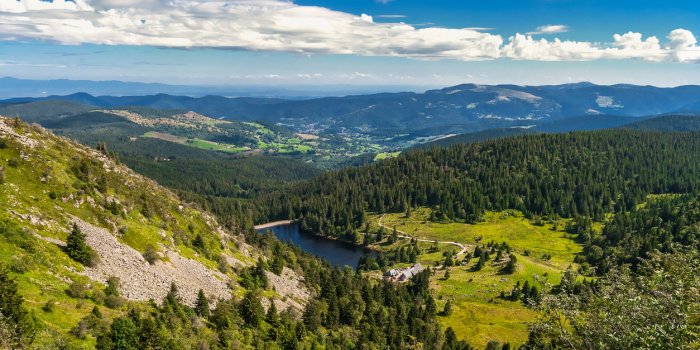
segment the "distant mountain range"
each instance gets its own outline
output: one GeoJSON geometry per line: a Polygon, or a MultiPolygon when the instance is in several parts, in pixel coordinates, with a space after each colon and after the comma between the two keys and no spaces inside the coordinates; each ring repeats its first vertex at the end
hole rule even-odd
{"type": "Polygon", "coordinates": [[[565,131],[619,126],[631,122],[635,118],[680,112],[689,113],[700,113],[700,86],[682,86],[673,88],[627,85],[600,86],[589,83],[550,86],[484,85],[465,84],[421,93],[407,92],[331,97],[300,100],[248,97],[231,98],[213,95],[193,97],[164,94],[137,96],[95,96],[84,93],[36,98],[18,98],[5,100],[4,103],[21,103],[51,100],[66,101],[103,108],[134,106],[142,106],[161,109],[190,110],[212,117],[240,120],[252,120],[282,124],[300,131],[315,133],[332,132],[384,135],[410,134],[417,137],[453,134],[497,128],[533,128],[545,131],[565,131]]]}
{"type": "Polygon", "coordinates": [[[256,85],[227,85],[215,86],[173,85],[165,84],[116,81],[100,81],[60,79],[52,80],[38,80],[20,79],[9,77],[1,77],[0,82],[0,98],[31,97],[44,97],[52,95],[66,95],[83,92],[95,95],[111,95],[115,96],[134,95],[151,95],[160,93],[199,97],[209,95],[214,95],[244,97],[282,97],[292,99],[301,99],[330,96],[341,96],[351,94],[371,93],[393,91],[425,91],[426,86],[397,86],[393,85],[377,86],[347,85],[274,86],[256,85]]]}

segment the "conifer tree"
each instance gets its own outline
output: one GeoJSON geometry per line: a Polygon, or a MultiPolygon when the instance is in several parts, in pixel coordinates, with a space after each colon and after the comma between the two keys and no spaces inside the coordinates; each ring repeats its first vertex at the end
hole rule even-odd
{"type": "Polygon", "coordinates": [[[9,348],[16,348],[20,349],[28,346],[33,342],[37,329],[36,321],[26,309],[23,305],[23,298],[18,292],[18,287],[16,281],[9,276],[9,270],[3,266],[0,266],[0,317],[0,334],[4,336],[0,338],[0,347],[5,346],[9,348]]]}
{"type": "Polygon", "coordinates": [[[210,313],[208,300],[202,289],[200,289],[198,293],[197,299],[196,301],[194,310],[197,315],[204,318],[208,318],[210,313]]]}
{"type": "Polygon", "coordinates": [[[78,226],[74,222],[72,230],[69,234],[66,243],[66,252],[72,259],[86,266],[94,266],[97,262],[96,254],[87,244],[85,235],[78,226]]]}
{"type": "Polygon", "coordinates": [[[443,316],[447,316],[451,315],[452,311],[452,304],[450,299],[449,298],[444,306],[442,314],[443,316]]]}

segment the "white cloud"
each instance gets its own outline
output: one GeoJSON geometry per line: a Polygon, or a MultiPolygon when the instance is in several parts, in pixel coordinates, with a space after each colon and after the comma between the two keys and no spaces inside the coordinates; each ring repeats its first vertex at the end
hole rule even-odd
{"type": "Polygon", "coordinates": [[[641,33],[629,32],[621,35],[617,34],[613,35],[613,42],[607,45],[596,44],[588,42],[536,39],[529,35],[517,34],[509,39],[508,43],[502,48],[502,56],[520,60],[563,61],[585,61],[601,59],[638,59],[657,62],[662,61],[691,62],[697,61],[700,56],[699,48],[691,41],[694,37],[691,32],[685,31],[687,35],[679,36],[676,45],[662,48],[659,39],[653,36],[643,39],[641,33]]]}
{"type": "MultiPolygon", "coordinates": [[[[486,60],[501,58],[552,61],[610,59],[638,59],[654,61],[700,62],[700,48],[695,37],[690,31],[679,29],[672,31],[666,38],[668,42],[663,44],[655,37],[643,38],[641,33],[616,34],[610,43],[598,43],[551,39],[534,39],[532,33],[547,34],[562,33],[569,29],[564,25],[543,25],[530,34],[515,34],[506,43],[501,36],[488,33],[486,28],[442,28],[431,26],[421,28],[403,23],[378,23],[368,14],[355,15],[316,6],[301,6],[287,0],[231,0],[227,1],[183,0],[56,0],[50,2],[40,0],[0,0],[0,40],[36,39],[68,44],[137,45],[182,48],[204,47],[238,50],[294,52],[308,54],[347,54],[371,56],[394,56],[421,59],[486,60]]],[[[385,15],[381,18],[399,18],[385,15]]]]}
{"type": "Polygon", "coordinates": [[[534,31],[526,33],[528,35],[549,34],[563,33],[568,31],[568,27],[565,25],[545,25],[539,27],[534,31]]]}
{"type": "Polygon", "coordinates": [[[375,17],[380,18],[397,19],[405,18],[408,17],[404,15],[392,14],[384,14],[382,15],[378,15],[375,17]]]}

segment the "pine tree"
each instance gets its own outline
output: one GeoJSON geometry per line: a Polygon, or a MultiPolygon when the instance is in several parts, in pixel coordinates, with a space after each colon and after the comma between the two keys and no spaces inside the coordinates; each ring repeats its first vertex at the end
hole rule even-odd
{"type": "Polygon", "coordinates": [[[449,298],[444,306],[442,314],[443,316],[447,316],[451,315],[452,311],[452,304],[450,299],[449,298]]]}
{"type": "Polygon", "coordinates": [[[264,314],[264,309],[261,303],[256,291],[250,291],[246,293],[243,299],[239,305],[239,309],[244,320],[247,325],[254,328],[258,326],[263,318],[264,314]]]}
{"type": "Polygon", "coordinates": [[[68,236],[66,244],[66,252],[72,259],[86,266],[94,266],[97,262],[97,256],[93,250],[86,244],[86,236],[74,222],[71,233],[68,236]]]}
{"type": "Polygon", "coordinates": [[[166,302],[170,305],[172,306],[179,305],[180,301],[180,297],[179,297],[177,285],[173,282],[172,281],[170,288],[170,289],[166,296],[166,302]]]}
{"type": "Polygon", "coordinates": [[[194,310],[197,315],[204,318],[208,318],[210,313],[208,300],[202,289],[200,289],[197,298],[194,310]]]}
{"type": "Polygon", "coordinates": [[[276,327],[277,326],[279,321],[279,317],[276,306],[273,300],[271,298],[270,300],[270,307],[269,307],[266,315],[265,320],[268,324],[274,327],[276,327]]]}
{"type": "Polygon", "coordinates": [[[505,266],[503,271],[506,273],[511,274],[515,272],[517,268],[517,258],[515,254],[510,253],[510,258],[506,266],[505,266]]]}
{"type": "Polygon", "coordinates": [[[9,348],[25,348],[33,342],[37,329],[37,325],[35,320],[23,305],[23,298],[18,292],[18,287],[14,279],[10,278],[8,270],[4,266],[0,266],[0,316],[0,332],[3,336],[0,340],[0,346],[5,345],[9,348]],[[3,339],[5,335],[7,338],[3,339]]]}

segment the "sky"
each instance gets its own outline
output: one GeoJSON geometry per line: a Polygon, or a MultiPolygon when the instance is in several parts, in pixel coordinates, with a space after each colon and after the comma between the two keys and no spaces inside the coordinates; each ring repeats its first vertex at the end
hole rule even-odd
{"type": "Polygon", "coordinates": [[[542,85],[587,81],[602,84],[626,83],[665,86],[700,84],[700,1],[557,0],[481,1],[469,0],[245,0],[221,1],[185,0],[0,0],[0,75],[31,79],[58,79],[116,80],[196,85],[268,85],[273,86],[328,85],[447,86],[461,83],[542,85]]]}

